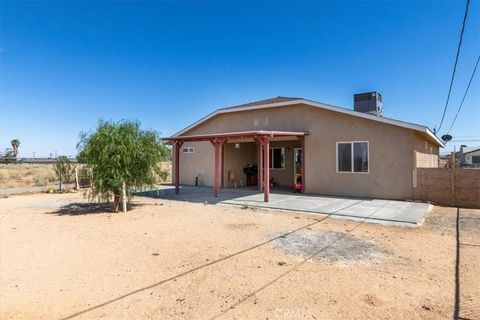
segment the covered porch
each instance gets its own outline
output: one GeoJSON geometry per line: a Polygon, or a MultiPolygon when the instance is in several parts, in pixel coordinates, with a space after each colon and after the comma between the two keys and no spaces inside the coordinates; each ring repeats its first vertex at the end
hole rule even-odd
{"type": "Polygon", "coordinates": [[[247,131],[243,132],[236,132],[170,137],[162,139],[172,144],[174,157],[174,175],[175,193],[180,194],[180,187],[181,149],[185,142],[210,142],[214,155],[212,165],[213,169],[213,197],[219,197],[221,188],[229,187],[240,188],[246,185],[256,185],[258,189],[263,192],[263,201],[268,203],[270,195],[270,186],[278,184],[274,178],[281,178],[283,185],[293,186],[295,182],[300,182],[296,186],[301,188],[302,193],[305,189],[305,136],[309,134],[305,132],[281,131],[247,131]],[[234,165],[235,160],[238,160],[238,153],[235,157],[233,150],[238,149],[241,145],[248,146],[243,153],[248,152],[250,156],[256,158],[255,170],[255,176],[237,179],[238,175],[243,177],[243,172],[239,173],[238,162],[234,165]],[[293,164],[289,163],[288,172],[280,175],[280,171],[274,171],[276,166],[283,163],[283,169],[285,169],[285,149],[299,161],[292,160],[293,164]],[[234,166],[236,170],[231,170],[234,166]],[[226,150],[228,153],[226,158],[226,150]]]}
{"type": "Polygon", "coordinates": [[[153,191],[140,193],[140,195],[158,198],[199,203],[235,205],[252,208],[260,208],[270,210],[295,211],[313,214],[328,215],[333,218],[360,221],[389,225],[408,227],[416,227],[421,224],[425,216],[432,208],[431,204],[393,200],[332,196],[294,193],[281,188],[272,190],[269,202],[264,202],[263,195],[255,188],[250,187],[238,189],[222,189],[220,195],[214,196],[210,187],[179,186],[181,193],[176,193],[173,185],[164,185],[153,191]]]}

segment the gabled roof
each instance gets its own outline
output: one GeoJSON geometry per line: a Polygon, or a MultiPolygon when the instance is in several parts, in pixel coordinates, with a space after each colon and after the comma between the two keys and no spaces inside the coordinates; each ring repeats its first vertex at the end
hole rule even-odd
{"type": "Polygon", "coordinates": [[[302,100],[302,98],[287,97],[277,96],[277,97],[261,100],[253,102],[229,107],[222,108],[219,110],[231,109],[236,108],[249,107],[263,105],[271,104],[275,103],[292,101],[297,100],[302,100]]]}
{"type": "Polygon", "coordinates": [[[480,150],[480,146],[476,146],[478,147],[464,147],[463,150],[463,154],[466,154],[474,152],[480,150]]]}
{"type": "Polygon", "coordinates": [[[219,114],[269,108],[281,107],[293,105],[302,104],[349,115],[370,120],[393,125],[409,129],[426,134],[429,138],[437,143],[440,147],[445,147],[443,143],[428,127],[411,123],[365,113],[359,112],[353,110],[331,105],[302,98],[284,97],[279,96],[277,97],[225,108],[220,108],[173,135],[174,136],[178,136],[197,126],[211,118],[219,114]]]}

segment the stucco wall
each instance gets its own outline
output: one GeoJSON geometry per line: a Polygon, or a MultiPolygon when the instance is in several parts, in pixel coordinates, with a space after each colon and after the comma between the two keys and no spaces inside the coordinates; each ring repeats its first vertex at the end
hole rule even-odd
{"type": "MultiPolygon", "coordinates": [[[[257,130],[308,131],[309,135],[305,138],[305,182],[306,192],[313,193],[336,195],[401,199],[413,198],[413,173],[414,161],[413,152],[424,139],[416,136],[413,130],[304,105],[284,107],[245,111],[218,115],[183,134],[187,135],[257,130]],[[336,141],[369,141],[369,173],[336,173],[336,141]]],[[[208,142],[201,144],[206,146],[205,151],[195,150],[195,154],[189,155],[191,159],[181,161],[181,184],[187,183],[193,179],[190,175],[194,172],[202,172],[205,184],[211,185],[213,181],[213,148],[208,142]]],[[[294,166],[287,164],[288,168],[294,166]]],[[[291,157],[287,155],[287,160],[291,157]]]]}
{"type": "Polygon", "coordinates": [[[415,132],[414,135],[414,152],[415,150],[414,161],[417,168],[438,168],[439,164],[439,148],[429,141],[425,140],[422,136],[415,132]]]}
{"type": "MultiPolygon", "coordinates": [[[[246,185],[246,176],[243,172],[243,166],[247,164],[257,164],[257,155],[256,157],[257,150],[256,143],[252,142],[244,142],[239,144],[240,148],[236,149],[235,147],[235,143],[226,143],[224,146],[224,183],[225,187],[232,187],[235,185],[235,181],[230,181],[228,175],[229,171],[234,171],[237,182],[237,185],[239,185],[241,180],[241,185],[246,185]]],[[[210,165],[213,166],[213,161],[210,165]]]]}
{"type": "MultiPolygon", "coordinates": [[[[205,185],[209,186],[213,185],[214,151],[213,146],[208,142],[197,142],[193,143],[185,143],[181,148],[194,147],[194,153],[180,153],[181,170],[180,171],[180,183],[184,185],[195,185],[195,177],[199,177],[199,185],[205,185]]],[[[239,142],[239,149],[235,148],[235,142],[231,142],[224,145],[224,183],[225,187],[234,187],[235,182],[230,180],[228,175],[231,170],[235,173],[237,185],[246,185],[246,176],[243,172],[243,167],[247,164],[253,164],[258,165],[257,156],[257,147],[255,142],[239,142]]],[[[271,147],[285,147],[285,169],[274,169],[270,170],[270,176],[281,186],[292,186],[294,177],[293,175],[294,169],[294,148],[301,146],[298,140],[293,141],[271,141],[271,147]]]]}
{"type": "MultiPolygon", "coordinates": [[[[180,150],[180,184],[187,185],[195,185],[195,177],[199,177],[199,185],[212,186],[214,181],[214,149],[211,143],[207,141],[208,142],[187,142],[183,144],[182,149],[188,147],[194,147],[194,153],[184,153],[180,150]]],[[[173,166],[172,170],[175,170],[174,165],[173,166]]],[[[174,160],[172,164],[175,164],[174,160]]]]}

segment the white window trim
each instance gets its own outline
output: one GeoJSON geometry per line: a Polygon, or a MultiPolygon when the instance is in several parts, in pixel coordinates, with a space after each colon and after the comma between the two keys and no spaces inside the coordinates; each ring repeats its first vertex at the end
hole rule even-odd
{"type": "MultiPolygon", "coordinates": [[[[285,152],[285,147],[270,147],[270,150],[277,149],[281,149],[282,154],[283,158],[283,167],[281,168],[273,168],[269,166],[270,168],[268,169],[273,170],[280,171],[285,170],[286,165],[285,152]]],[[[271,160],[273,166],[274,161],[273,156],[274,152],[272,150],[272,155],[271,160]]]]}
{"type": "Polygon", "coordinates": [[[187,147],[182,147],[182,153],[184,153],[189,154],[194,153],[194,147],[190,147],[186,146],[187,147]]]}
{"type": "Polygon", "coordinates": [[[345,174],[369,174],[370,170],[370,158],[369,141],[339,141],[341,142],[336,142],[336,173],[345,174]],[[368,164],[367,171],[365,172],[355,172],[354,169],[354,143],[367,143],[367,151],[368,159],[367,157],[368,164]],[[351,171],[339,171],[338,154],[338,145],[341,144],[345,144],[350,142],[351,146],[351,152],[352,162],[351,171]]]}

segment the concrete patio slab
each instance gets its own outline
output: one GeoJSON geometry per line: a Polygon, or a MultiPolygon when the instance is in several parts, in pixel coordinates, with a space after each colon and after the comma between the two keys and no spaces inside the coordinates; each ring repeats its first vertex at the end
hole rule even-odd
{"type": "Polygon", "coordinates": [[[270,202],[263,202],[263,194],[255,189],[246,188],[238,189],[222,189],[219,197],[215,198],[210,187],[198,187],[182,186],[179,194],[175,194],[173,186],[161,186],[158,190],[141,193],[142,195],[184,201],[205,203],[237,205],[259,208],[283,210],[304,212],[314,214],[329,215],[333,218],[363,221],[370,223],[411,227],[419,226],[423,221],[424,216],[433,208],[430,204],[392,200],[357,198],[340,197],[306,194],[299,194],[273,190],[270,195],[270,202]]]}

